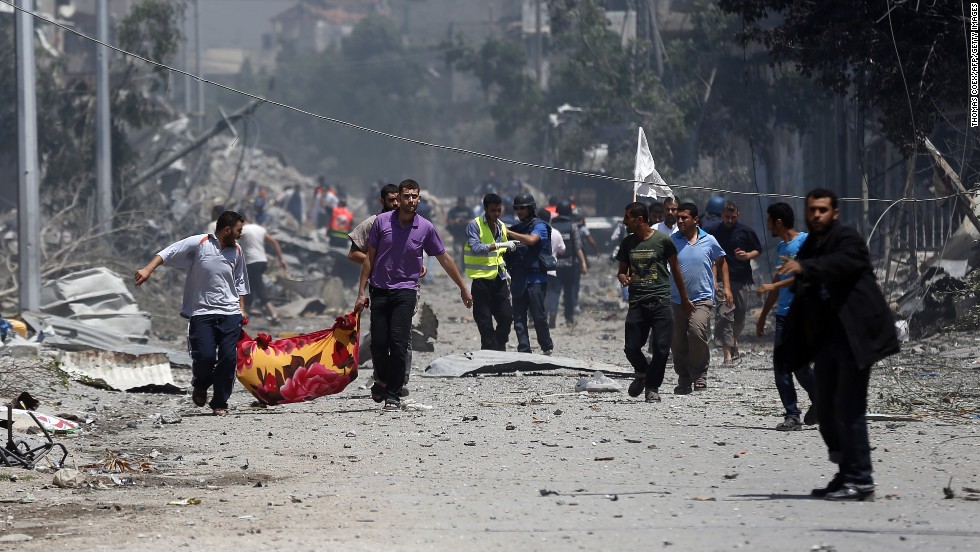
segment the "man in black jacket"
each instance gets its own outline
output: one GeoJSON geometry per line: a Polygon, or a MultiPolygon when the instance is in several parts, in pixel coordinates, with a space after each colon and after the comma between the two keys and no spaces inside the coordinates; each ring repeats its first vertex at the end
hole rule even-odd
{"type": "Polygon", "coordinates": [[[876,281],[867,246],[857,230],[839,224],[838,198],[833,191],[818,188],[807,193],[805,213],[809,234],[795,260],[783,257],[784,264],[776,271],[780,275],[795,275],[795,296],[786,320],[782,341],[776,345],[776,354],[790,370],[813,361],[816,380],[817,411],[820,432],[828,448],[830,460],[839,465],[839,470],[827,487],[814,489],[811,495],[831,500],[874,500],[874,486],[866,417],[868,385],[872,364],[899,351],[899,346],[892,314],[876,281]]]}

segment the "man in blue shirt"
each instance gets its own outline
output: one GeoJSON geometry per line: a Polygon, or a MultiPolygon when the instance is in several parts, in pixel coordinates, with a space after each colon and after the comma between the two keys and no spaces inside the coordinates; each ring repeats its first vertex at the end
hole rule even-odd
{"type": "MultiPolygon", "coordinates": [[[[784,421],[776,426],[777,430],[785,431],[800,430],[803,424],[810,425],[816,423],[816,413],[813,407],[814,399],[814,372],[809,364],[795,371],[780,368],[774,356],[774,370],[776,387],[785,410],[784,421]],[[793,381],[794,374],[808,395],[811,404],[801,422],[801,411],[797,404],[797,393],[793,381]]],[[[774,343],[780,341],[786,316],[789,310],[794,295],[791,289],[795,277],[787,275],[775,275],[771,284],[760,285],[758,292],[760,297],[768,293],[756,327],[756,335],[761,338],[764,332],[767,316],[776,304],[776,325],[774,343]]],[[[799,232],[794,227],[794,212],[788,204],[780,202],[770,205],[767,210],[767,226],[772,236],[782,239],[777,248],[777,257],[782,258],[794,259],[808,236],[807,232],[799,232]]]]}
{"type": "Polygon", "coordinates": [[[536,206],[533,196],[527,193],[521,193],[514,197],[513,207],[520,221],[508,229],[508,238],[522,244],[512,252],[505,254],[505,258],[511,277],[511,291],[515,332],[518,342],[518,352],[531,352],[527,322],[528,311],[530,311],[538,342],[543,354],[550,355],[554,347],[549,331],[545,302],[547,287],[547,269],[542,266],[540,259],[544,251],[549,256],[551,252],[551,238],[549,225],[536,217],[536,206]]]}
{"type": "Polygon", "coordinates": [[[708,326],[715,295],[715,284],[714,267],[723,284],[724,303],[731,306],[733,302],[725,253],[715,238],[698,226],[698,208],[692,203],[683,203],[678,207],[677,214],[678,231],[671,235],[677,254],[677,260],[689,300],[694,304],[694,311],[690,315],[682,309],[682,298],[675,281],[671,280],[671,295],[673,320],[672,351],[675,371],[678,375],[678,384],[674,394],[687,394],[694,390],[707,389],[706,377],[710,355],[708,344],[708,326]]]}

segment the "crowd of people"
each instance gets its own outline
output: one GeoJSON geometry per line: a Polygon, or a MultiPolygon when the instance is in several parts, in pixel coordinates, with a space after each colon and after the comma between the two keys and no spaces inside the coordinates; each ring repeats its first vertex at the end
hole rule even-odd
{"type": "MultiPolygon", "coordinates": [[[[752,291],[764,299],[755,334],[762,338],[769,314],[775,310],[774,379],[785,413],[776,430],[789,431],[817,423],[838,472],[827,487],[813,490],[813,495],[833,500],[868,500],[874,493],[865,411],[871,365],[899,349],[893,319],[874,275],[868,249],[856,231],[839,223],[838,197],[830,190],[816,189],[807,194],[804,214],[808,232],[797,231],[794,210],[782,201],[767,206],[767,228],[778,243],[780,263],[770,281],[755,287],[752,263],[762,252],[761,240],[751,228],[739,222],[739,205],[718,195],[710,198],[703,214],[695,204],[671,197],[650,204],[635,201],[626,205],[614,255],[626,305],[624,353],[635,373],[627,394],[659,404],[668,361],[672,357],[676,377],[675,396],[708,390],[711,336],[723,352],[723,364],[736,363],[752,291]],[[793,376],[809,397],[810,408],[802,415],[793,376]]],[[[479,188],[483,199],[475,210],[461,197],[446,218],[453,249],[449,250],[424,208],[421,186],[411,178],[379,188],[379,211],[354,227],[344,200],[331,201],[329,210],[314,212],[320,222],[344,220],[335,234],[349,247],[348,260],[361,266],[354,312],[370,309],[374,379],[370,396],[387,411],[399,410],[412,367],[411,323],[428,269],[424,258],[435,258],[458,289],[463,306],[472,309],[482,349],[505,352],[513,330],[517,352],[552,355],[560,297],[565,326],[575,326],[579,281],[589,270],[584,248],[591,236],[573,202],[552,197],[543,209],[523,187],[500,187],[492,177],[479,188]],[[497,192],[516,191],[507,199],[497,192]]],[[[207,234],[191,236],[164,248],[135,274],[138,287],[162,264],[187,271],[181,315],[189,319],[188,333],[193,362],[193,402],[201,407],[208,403],[208,390],[214,388],[210,404],[215,415],[226,415],[234,377],[236,343],[255,295],[274,321],[277,315],[263,289],[262,275],[268,263],[265,246],[272,246],[285,269],[281,248],[264,227],[232,211],[222,211],[207,234]]]]}

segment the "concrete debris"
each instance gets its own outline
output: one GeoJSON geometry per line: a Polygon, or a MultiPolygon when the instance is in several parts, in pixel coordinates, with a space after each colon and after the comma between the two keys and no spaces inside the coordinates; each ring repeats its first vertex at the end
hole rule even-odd
{"type": "Polygon", "coordinates": [[[598,362],[588,362],[570,358],[524,353],[480,350],[459,354],[450,355],[438,358],[425,368],[423,375],[433,377],[458,377],[479,374],[493,374],[549,370],[568,369],[592,372],[598,369],[605,373],[614,373],[624,377],[631,376],[632,372],[624,372],[620,367],[598,362]]]}
{"type": "Polygon", "coordinates": [[[616,392],[622,390],[621,386],[616,382],[608,377],[601,371],[597,371],[590,377],[584,377],[579,379],[574,387],[577,392],[616,392]]]}
{"type": "Polygon", "coordinates": [[[86,478],[85,475],[78,471],[73,469],[64,468],[57,471],[54,475],[52,483],[59,488],[78,488],[84,486],[86,482],[86,478]]]}
{"type": "Polygon", "coordinates": [[[80,382],[116,390],[133,392],[182,393],[182,389],[176,386],[171,371],[170,362],[164,353],[131,354],[111,351],[88,350],[86,351],[64,351],[58,357],[62,370],[80,382]]]}
{"type": "Polygon", "coordinates": [[[42,287],[40,294],[40,309],[42,313],[63,317],[115,335],[127,342],[136,343],[146,343],[150,335],[151,327],[151,318],[149,313],[140,311],[136,302],[121,277],[104,267],[98,267],[62,276],[56,280],[47,281],[42,287]]]}

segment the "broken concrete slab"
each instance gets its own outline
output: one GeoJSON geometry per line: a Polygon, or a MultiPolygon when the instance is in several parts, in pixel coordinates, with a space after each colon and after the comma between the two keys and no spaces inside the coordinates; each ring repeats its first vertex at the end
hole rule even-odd
{"type": "Polygon", "coordinates": [[[176,386],[171,371],[170,362],[165,353],[161,352],[137,355],[113,351],[95,350],[63,351],[58,358],[62,370],[83,383],[116,390],[135,392],[183,393],[182,389],[176,386]]]}
{"type": "Polygon", "coordinates": [[[469,375],[568,369],[592,372],[599,370],[606,374],[611,374],[632,378],[633,371],[624,371],[621,367],[600,362],[594,362],[562,357],[513,352],[479,350],[460,354],[449,355],[436,359],[424,370],[423,375],[430,377],[460,377],[469,375]]]}

